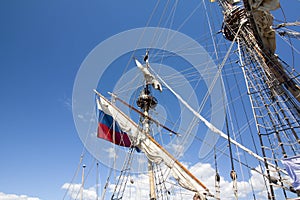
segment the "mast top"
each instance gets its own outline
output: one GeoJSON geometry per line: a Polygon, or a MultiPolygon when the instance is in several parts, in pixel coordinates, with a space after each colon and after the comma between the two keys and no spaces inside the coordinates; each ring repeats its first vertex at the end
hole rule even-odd
{"type": "Polygon", "coordinates": [[[152,96],[148,86],[147,84],[144,89],[141,92],[139,97],[138,98],[137,103],[136,101],[138,108],[139,106],[142,110],[146,110],[148,111],[150,109],[154,109],[158,103],[157,99],[153,96],[152,96]]]}
{"type": "Polygon", "coordinates": [[[150,109],[154,109],[158,103],[157,99],[153,96],[151,95],[151,91],[149,87],[149,85],[152,85],[153,88],[158,90],[162,92],[162,88],[160,84],[153,74],[150,73],[149,68],[150,68],[149,61],[149,51],[147,50],[145,55],[144,58],[145,66],[144,66],[136,59],[135,58],[135,62],[137,66],[142,72],[144,76],[145,82],[145,83],[144,87],[139,96],[136,103],[138,104],[136,105],[144,111],[148,111],[150,109]]]}

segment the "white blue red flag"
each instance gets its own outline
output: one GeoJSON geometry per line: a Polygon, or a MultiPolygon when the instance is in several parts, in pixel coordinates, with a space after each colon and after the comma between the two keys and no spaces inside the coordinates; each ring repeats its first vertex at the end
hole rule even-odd
{"type": "Polygon", "coordinates": [[[98,128],[97,133],[97,137],[111,142],[120,146],[129,147],[131,147],[131,142],[129,138],[127,133],[123,132],[117,122],[109,115],[104,113],[103,111],[99,110],[98,128]]]}
{"type": "Polygon", "coordinates": [[[111,108],[105,101],[100,98],[98,99],[97,100],[97,104],[99,112],[98,124],[97,137],[108,141],[120,146],[129,147],[133,146],[132,145],[131,141],[127,133],[122,129],[117,121],[112,117],[113,115],[110,110],[109,108],[111,108]]]}
{"type": "Polygon", "coordinates": [[[282,163],[284,164],[289,175],[292,179],[293,180],[293,184],[292,184],[295,190],[300,190],[300,155],[299,155],[289,158],[282,159],[282,163]]]}

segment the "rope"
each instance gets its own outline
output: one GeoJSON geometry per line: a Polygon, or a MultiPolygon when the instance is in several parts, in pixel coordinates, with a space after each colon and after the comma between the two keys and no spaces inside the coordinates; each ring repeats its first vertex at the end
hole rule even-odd
{"type": "Polygon", "coordinates": [[[106,181],[103,192],[102,193],[101,200],[104,200],[105,198],[106,193],[110,178],[112,174],[113,168],[110,168],[109,174],[106,180],[106,181]]]}
{"type": "Polygon", "coordinates": [[[209,28],[211,38],[212,38],[213,45],[217,61],[218,59],[218,53],[217,48],[218,50],[216,43],[214,39],[216,38],[214,36],[213,38],[213,33],[211,23],[209,19],[210,19],[208,15],[208,13],[206,5],[206,0],[202,0],[204,7],[207,20],[209,28]]]}
{"type": "Polygon", "coordinates": [[[70,183],[68,186],[68,187],[64,194],[63,199],[64,200],[66,196],[70,190],[71,187],[74,182],[74,181],[78,174],[81,166],[85,151],[85,148],[83,148],[82,153],[80,157],[79,164],[78,162],[77,169],[75,171],[70,183]]]}
{"type": "Polygon", "coordinates": [[[222,94],[222,98],[224,109],[226,130],[228,138],[228,145],[230,158],[231,168],[230,176],[233,182],[233,188],[235,199],[238,199],[238,195],[237,180],[237,176],[234,168],[233,155],[232,151],[231,142],[230,134],[228,120],[228,115],[226,111],[225,98],[224,90],[224,86],[221,82],[222,94]]]}
{"type": "Polygon", "coordinates": [[[164,199],[169,199],[170,191],[167,190],[165,183],[165,178],[164,174],[160,165],[156,164],[154,164],[155,176],[156,174],[155,179],[156,189],[157,199],[159,199],[159,198],[163,200],[164,199]]]}
{"type": "MultiPolygon", "coordinates": [[[[293,69],[295,66],[295,57],[294,52],[292,47],[294,46],[291,40],[291,37],[288,36],[288,43],[289,43],[291,47],[292,59],[292,63],[293,69]]],[[[285,13],[282,7],[280,5],[280,8],[282,12],[284,19],[285,22],[287,22],[286,14],[285,13]]]]}
{"type": "MultiPolygon", "coordinates": [[[[233,132],[234,139],[237,140],[237,137],[234,130],[234,123],[237,127],[237,131],[239,134],[240,141],[243,146],[243,138],[239,130],[241,130],[235,106],[235,104],[232,104],[232,108],[235,121],[236,122],[233,122],[230,111],[229,107],[229,103],[228,106],[228,112],[231,123],[231,125],[233,132]]],[[[241,98],[242,108],[243,106],[244,115],[245,115],[247,120],[246,120],[248,128],[250,128],[251,138],[252,136],[252,141],[255,147],[254,137],[253,139],[253,133],[250,125],[250,121],[248,117],[247,113],[245,110],[244,100],[245,99],[241,98]]],[[[240,155],[239,150],[236,146],[236,150],[238,159],[238,163],[240,164],[240,168],[242,173],[242,180],[245,180],[244,175],[242,168],[242,164],[240,155]]],[[[238,81],[235,73],[232,73],[234,77],[235,84],[233,84],[237,86],[237,90],[240,97],[241,96],[241,92],[240,85],[238,81]]],[[[237,42],[238,46],[238,50],[240,58],[240,61],[243,67],[243,61],[241,58],[240,41],[238,38],[237,42]]],[[[253,184],[251,178],[249,181],[251,188],[253,196],[253,199],[256,199],[253,184]]],[[[230,84],[227,78],[227,74],[225,70],[223,70],[223,72],[225,76],[225,81],[229,88],[230,88],[232,84],[230,84]]],[[[226,90],[228,94],[229,92],[229,97],[231,100],[231,102],[233,98],[232,95],[231,90],[226,90]]],[[[251,176],[250,169],[247,170],[249,178],[251,176]]],[[[248,165],[247,157],[245,156],[244,159],[245,159],[245,163],[248,165]]],[[[233,66],[231,64],[231,70],[233,70],[233,66]]],[[[245,154],[245,152],[243,152],[244,156],[245,154]]],[[[255,152],[257,153],[257,149],[255,152]]]]}
{"type": "MultiPolygon", "coordinates": [[[[254,56],[254,60],[257,60],[258,64],[252,67],[256,69],[254,73],[254,79],[248,78],[249,83],[251,81],[253,82],[252,87],[259,93],[255,94],[257,97],[252,97],[252,102],[256,102],[256,105],[251,107],[257,110],[255,113],[256,119],[262,120],[260,124],[257,120],[259,135],[263,152],[268,149],[264,145],[262,136],[265,135],[269,138],[268,139],[272,157],[276,160],[276,158],[274,150],[276,150],[276,145],[273,144],[274,141],[278,140],[281,145],[281,138],[278,133],[278,131],[273,133],[278,136],[275,138],[270,138],[271,135],[262,133],[262,129],[265,128],[265,132],[268,133],[268,129],[276,130],[278,126],[274,123],[280,124],[281,117],[279,117],[279,112],[282,112],[282,107],[278,103],[280,102],[273,99],[273,102],[268,103],[267,99],[272,99],[266,96],[266,92],[260,89],[262,87],[266,84],[273,84],[268,82],[266,79],[264,80],[265,77],[270,75],[265,73],[264,71],[260,69],[260,65],[262,65],[259,58],[254,56]],[[265,118],[269,118],[271,120],[266,122],[265,118]],[[264,107],[267,112],[263,112],[262,110],[264,107]],[[259,81],[256,76],[261,77],[259,81]],[[263,127],[262,125],[268,125],[263,127]]],[[[268,178],[268,180],[272,179],[269,173],[269,167],[266,163],[268,178]]],[[[270,193],[270,198],[274,198],[274,194],[270,185],[271,190],[270,193]]],[[[269,156],[265,153],[263,153],[266,161],[269,156]]],[[[283,146],[280,146],[282,150],[283,155],[285,154],[285,150],[284,150],[283,146]]],[[[278,167],[277,162],[274,162],[276,167],[278,167]]],[[[254,96],[254,94],[255,93],[248,93],[250,94],[254,96]]],[[[250,49],[248,53],[252,53],[250,49]]],[[[253,72],[249,72],[249,74],[253,74],[253,72]]],[[[288,119],[285,116],[284,119],[288,119]]],[[[279,179],[281,179],[280,176],[279,174],[279,179]]],[[[285,197],[286,195],[284,190],[285,197]]]]}
{"type": "Polygon", "coordinates": [[[134,148],[130,148],[128,153],[124,162],[124,164],[117,182],[112,196],[111,199],[122,199],[122,198],[124,194],[125,190],[129,177],[130,167],[133,157],[134,148]]]}
{"type": "Polygon", "coordinates": [[[230,156],[231,168],[230,176],[233,182],[233,188],[235,199],[238,199],[238,195],[237,180],[237,176],[234,168],[233,157],[231,145],[231,140],[229,131],[228,120],[227,114],[225,112],[225,118],[226,130],[228,138],[227,140],[228,140],[229,155],[230,156]]]}

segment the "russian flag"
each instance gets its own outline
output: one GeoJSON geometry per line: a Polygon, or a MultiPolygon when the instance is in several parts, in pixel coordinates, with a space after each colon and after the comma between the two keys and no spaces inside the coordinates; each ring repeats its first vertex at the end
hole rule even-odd
{"type": "Polygon", "coordinates": [[[113,117],[105,113],[101,110],[99,108],[98,128],[97,133],[97,137],[111,142],[117,145],[127,147],[131,147],[132,145],[127,133],[123,132],[118,124],[113,118],[113,117]]]}

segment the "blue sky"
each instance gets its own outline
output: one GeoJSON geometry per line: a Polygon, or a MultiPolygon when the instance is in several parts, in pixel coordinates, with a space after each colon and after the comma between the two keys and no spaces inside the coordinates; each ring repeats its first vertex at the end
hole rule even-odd
{"type": "Polygon", "coordinates": [[[25,1],[11,0],[0,1],[0,22],[1,26],[0,37],[0,60],[1,64],[0,71],[1,110],[1,126],[0,155],[2,160],[0,170],[0,192],[8,194],[27,195],[33,197],[38,197],[45,200],[62,199],[64,192],[61,188],[64,183],[70,181],[77,166],[83,146],[78,136],[74,125],[71,107],[72,90],[76,74],[83,60],[92,49],[103,40],[112,35],[127,29],[144,25],[146,19],[149,15],[150,10],[141,6],[141,1],[131,1],[132,7],[138,6],[144,14],[137,18],[134,13],[129,14],[123,10],[129,5],[115,1],[72,1],[68,0],[56,1],[49,1],[29,0],[25,1]],[[123,20],[124,16],[134,23],[128,24],[123,20]]]}
{"type": "MultiPolygon", "coordinates": [[[[0,193],[32,196],[45,200],[62,199],[65,191],[61,189],[63,184],[70,181],[77,166],[83,146],[77,134],[73,119],[71,106],[73,86],[77,72],[84,59],[92,49],[102,41],[115,34],[130,29],[145,26],[150,15],[155,2],[148,2],[135,0],[129,1],[102,1],[98,0],[84,1],[63,0],[59,1],[22,0],[1,0],[0,5],[0,90],[1,94],[0,109],[0,135],[0,155],[1,159],[0,172],[0,193]]],[[[175,19],[183,22],[198,1],[193,1],[190,5],[183,5],[175,19]]],[[[193,38],[201,26],[192,28],[187,23],[181,30],[193,38]]],[[[192,23],[198,18],[193,16],[188,23],[192,23]]],[[[159,16],[154,16],[154,22],[159,22],[159,16]]],[[[293,11],[299,8],[299,3],[297,2],[298,7],[294,7],[293,11]]],[[[297,17],[297,12],[290,13],[297,17]]],[[[205,20],[200,20],[200,24],[205,20]]]]}
{"type": "Polygon", "coordinates": [[[93,1],[86,3],[82,1],[1,1],[0,11],[1,31],[0,35],[1,45],[0,49],[1,65],[0,73],[2,97],[1,102],[1,140],[0,144],[2,161],[1,170],[0,191],[9,194],[24,194],[39,197],[43,199],[60,199],[63,195],[61,188],[62,184],[71,179],[82,149],[82,145],[77,135],[72,116],[71,107],[71,99],[73,83],[78,69],[82,61],[90,50],[101,40],[109,35],[106,31],[105,25],[100,23],[106,6],[101,2],[93,1]]]}

